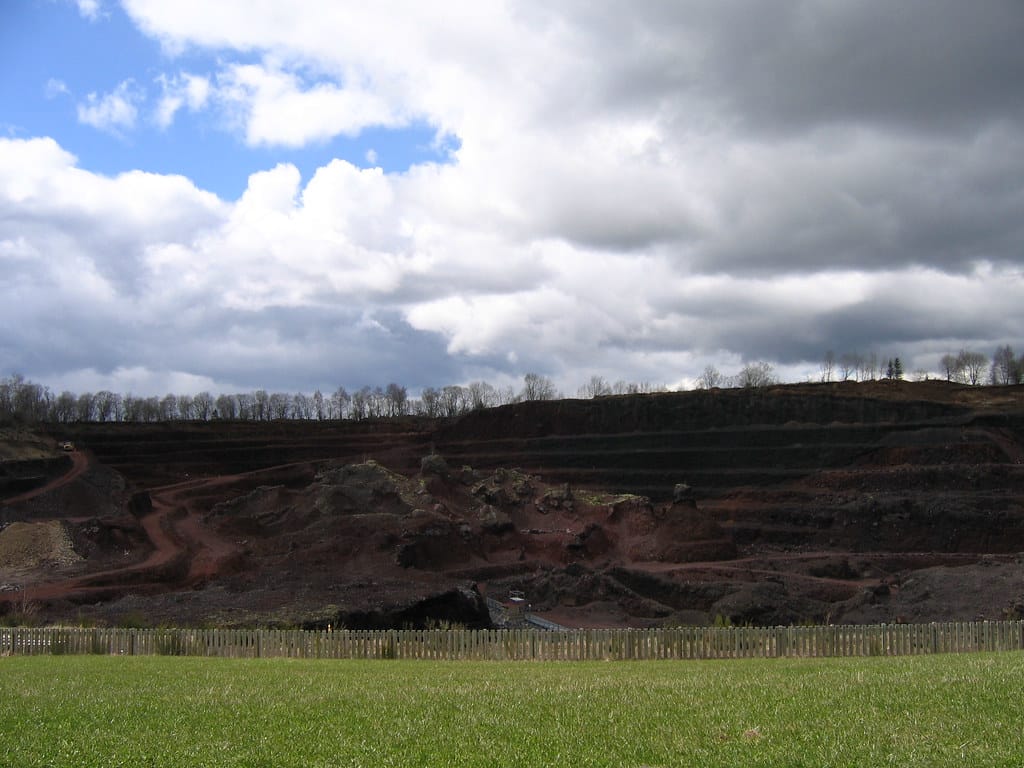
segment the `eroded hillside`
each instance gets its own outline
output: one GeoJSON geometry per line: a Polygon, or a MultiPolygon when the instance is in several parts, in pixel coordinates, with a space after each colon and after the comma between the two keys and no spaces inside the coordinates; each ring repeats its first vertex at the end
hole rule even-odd
{"type": "Polygon", "coordinates": [[[475,413],[454,421],[227,423],[75,426],[50,439],[73,439],[80,448],[73,462],[55,450],[7,488],[0,512],[0,610],[51,619],[87,618],[108,622],[417,626],[444,621],[484,626],[489,619],[482,597],[522,590],[538,613],[566,625],[641,625],[721,621],[768,623],[998,618],[1024,611],[1024,564],[1024,389],[967,387],[937,382],[872,382],[630,396],[520,404],[475,413]],[[17,540],[48,542],[61,556],[13,559],[3,546],[17,540]]]}

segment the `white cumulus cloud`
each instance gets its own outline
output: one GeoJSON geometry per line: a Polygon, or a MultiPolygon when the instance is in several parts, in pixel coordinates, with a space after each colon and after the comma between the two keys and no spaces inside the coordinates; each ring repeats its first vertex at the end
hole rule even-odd
{"type": "Polygon", "coordinates": [[[192,112],[196,112],[204,108],[210,100],[211,86],[209,79],[203,76],[189,73],[182,73],[171,77],[161,74],[156,81],[160,85],[162,93],[154,112],[154,120],[160,128],[167,129],[173,122],[176,114],[183,107],[192,112]]]}
{"type": "Polygon", "coordinates": [[[64,81],[57,78],[50,78],[47,82],[44,89],[45,94],[48,99],[52,99],[64,95],[69,95],[70,91],[67,85],[64,81]]]}
{"type": "Polygon", "coordinates": [[[339,86],[333,82],[319,81],[307,87],[296,74],[263,65],[248,64],[232,66],[218,76],[218,97],[234,115],[235,121],[243,127],[246,142],[252,146],[269,145],[300,147],[312,142],[324,141],[338,135],[353,135],[370,126],[393,126],[402,123],[401,117],[379,96],[358,86],[339,86]]]}
{"type": "Polygon", "coordinates": [[[77,108],[77,115],[79,122],[116,135],[134,128],[138,115],[138,106],[146,94],[130,79],[121,82],[113,91],[105,94],[89,93],[84,103],[80,103],[77,108]]]}
{"type": "Polygon", "coordinates": [[[91,21],[95,20],[100,16],[101,6],[99,0],[74,0],[81,15],[91,21]]]}

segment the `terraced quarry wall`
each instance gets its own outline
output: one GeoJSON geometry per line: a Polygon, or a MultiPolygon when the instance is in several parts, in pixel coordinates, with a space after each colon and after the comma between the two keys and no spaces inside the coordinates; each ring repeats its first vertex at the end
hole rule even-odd
{"type": "MultiPolygon", "coordinates": [[[[408,418],[391,421],[329,422],[292,421],[143,424],[78,424],[59,430],[143,488],[188,476],[235,473],[292,463],[373,458],[403,473],[417,470],[420,456],[437,451],[455,466],[465,463],[477,468],[518,467],[564,482],[648,495],[657,500],[669,498],[675,485],[684,481],[705,497],[739,486],[772,484],[869,460],[947,466],[955,459],[950,450],[971,462],[1003,460],[1000,447],[988,433],[1003,430],[1012,442],[1021,432],[1023,415],[1012,411],[986,413],[948,396],[943,400],[913,399],[914,386],[903,382],[875,382],[865,396],[856,384],[787,386],[760,390],[719,390],[523,403],[475,412],[451,421],[408,418]]],[[[965,388],[933,382],[944,394],[965,388]]]]}
{"type": "MultiPolygon", "coordinates": [[[[171,621],[220,619],[244,605],[248,622],[301,601],[302,611],[288,614],[303,623],[338,620],[338,603],[362,595],[346,620],[385,623],[387,615],[429,617],[438,596],[452,595],[475,611],[474,584],[491,596],[522,589],[540,613],[567,626],[641,626],[726,620],[767,624],[835,620],[859,622],[1001,619],[1024,613],[1024,387],[968,387],[940,382],[874,382],[780,386],[759,390],[724,390],[521,403],[440,421],[416,418],[353,422],[224,422],[153,424],[80,424],[53,430],[53,439],[72,439],[93,462],[81,481],[27,502],[3,507],[4,521],[66,518],[85,555],[70,586],[95,601],[99,575],[112,597],[120,574],[152,593],[142,604],[171,621]],[[328,504],[332,466],[371,460],[410,479],[415,492],[400,514],[371,500],[393,498],[378,488],[363,506],[328,504]],[[449,470],[421,474],[421,460],[430,453],[443,457],[449,470]],[[97,489],[110,486],[111,509],[98,521],[97,489]],[[169,558],[181,567],[169,576],[156,568],[169,558]],[[124,479],[98,481],[100,469],[124,479]]],[[[139,610],[127,596],[124,610],[139,610]]],[[[38,594],[58,594],[54,584],[38,594]]]]}
{"type": "Polygon", "coordinates": [[[641,494],[660,501],[669,498],[676,483],[690,484],[700,497],[714,496],[738,486],[771,485],[804,477],[813,472],[847,466],[886,443],[928,429],[952,429],[960,442],[960,431],[973,417],[970,409],[960,405],[925,401],[895,401],[833,394],[832,387],[761,390],[721,390],[549,403],[531,403],[472,414],[440,429],[435,440],[440,451],[453,463],[463,460],[481,467],[517,466],[550,479],[641,494]]]}
{"type": "MultiPolygon", "coordinates": [[[[980,389],[942,383],[875,382],[870,385],[847,384],[786,386],[760,390],[720,390],[523,403],[476,412],[448,422],[414,418],[375,422],[225,422],[143,425],[76,425],[65,432],[140,489],[190,479],[308,463],[375,460],[405,475],[416,472],[423,455],[436,451],[454,467],[468,465],[480,470],[515,467],[555,484],[646,496],[656,503],[671,501],[675,487],[683,482],[740,544],[803,547],[990,552],[1024,551],[1024,530],[1015,517],[1024,416],[1020,408],[982,408],[964,399],[980,389]]],[[[293,475],[292,482],[308,482],[310,470],[293,475]]],[[[288,472],[277,472],[278,480],[288,483],[288,472]]]]}
{"type": "Polygon", "coordinates": [[[138,488],[147,488],[198,477],[242,473],[286,465],[313,462],[378,460],[400,471],[414,472],[418,467],[419,457],[428,450],[433,420],[409,418],[389,421],[273,421],[263,422],[241,421],[178,422],[152,424],[92,423],[73,424],[55,430],[55,434],[71,436],[82,449],[91,453],[99,462],[120,472],[138,488]]]}

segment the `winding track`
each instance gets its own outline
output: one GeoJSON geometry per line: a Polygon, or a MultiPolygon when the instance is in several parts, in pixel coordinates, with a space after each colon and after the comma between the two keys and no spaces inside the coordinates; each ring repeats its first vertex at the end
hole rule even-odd
{"type": "Polygon", "coordinates": [[[71,454],[72,466],[66,473],[54,479],[40,487],[0,501],[0,506],[8,506],[23,502],[52,491],[69,483],[84,473],[90,465],[90,460],[85,452],[77,451],[71,454]]]}
{"type": "MultiPolygon", "coordinates": [[[[225,562],[238,554],[239,548],[223,539],[202,525],[199,514],[186,498],[203,488],[227,485],[243,477],[239,475],[193,480],[152,489],[150,495],[154,509],[139,521],[153,548],[145,560],[119,567],[40,584],[15,592],[0,594],[0,601],[74,599],[81,600],[131,591],[152,592],[196,584],[214,575],[225,562]]],[[[73,464],[67,473],[38,488],[3,501],[3,505],[13,505],[53,491],[75,480],[89,468],[90,460],[84,452],[77,452],[72,456],[73,464]]]]}

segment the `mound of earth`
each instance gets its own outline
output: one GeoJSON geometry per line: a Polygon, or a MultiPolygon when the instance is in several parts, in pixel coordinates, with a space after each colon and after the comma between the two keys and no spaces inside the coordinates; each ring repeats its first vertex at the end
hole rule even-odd
{"type": "Polygon", "coordinates": [[[370,626],[487,625],[485,598],[522,590],[536,613],[568,626],[629,626],[723,622],[766,624],[997,619],[1021,614],[1024,599],[1024,387],[962,387],[944,382],[873,382],[660,394],[527,403],[477,412],[454,420],[76,425],[41,441],[69,438],[86,449],[68,457],[40,454],[24,460],[50,462],[30,491],[1,490],[0,524],[61,523],[78,560],[40,559],[20,576],[46,619],[84,618],[108,622],[370,626]]]}
{"type": "Polygon", "coordinates": [[[40,568],[57,568],[75,564],[82,559],[74,549],[71,537],[64,523],[60,521],[35,522],[37,523],[15,522],[0,529],[0,581],[9,581],[26,572],[30,572],[40,568]]]}

